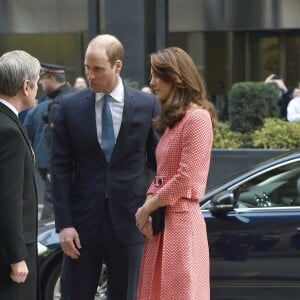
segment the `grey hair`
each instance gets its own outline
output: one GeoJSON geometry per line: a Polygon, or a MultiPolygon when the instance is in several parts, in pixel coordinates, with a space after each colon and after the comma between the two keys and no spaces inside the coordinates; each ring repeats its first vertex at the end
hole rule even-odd
{"type": "Polygon", "coordinates": [[[27,80],[29,81],[29,87],[33,88],[38,77],[41,69],[40,63],[38,59],[32,56],[28,53],[24,51],[20,50],[15,50],[8,52],[4,53],[0,58],[0,93],[10,96],[15,96],[19,90],[22,86],[24,81],[27,80]]]}

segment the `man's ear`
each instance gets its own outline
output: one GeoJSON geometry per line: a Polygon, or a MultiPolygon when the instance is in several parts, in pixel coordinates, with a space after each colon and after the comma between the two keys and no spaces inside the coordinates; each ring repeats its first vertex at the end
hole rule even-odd
{"type": "Polygon", "coordinates": [[[29,94],[29,87],[30,89],[29,84],[29,80],[24,80],[22,86],[22,91],[27,97],[29,94]]]}
{"type": "Polygon", "coordinates": [[[115,69],[117,73],[120,73],[122,68],[122,61],[121,60],[117,60],[115,63],[115,69]]]}

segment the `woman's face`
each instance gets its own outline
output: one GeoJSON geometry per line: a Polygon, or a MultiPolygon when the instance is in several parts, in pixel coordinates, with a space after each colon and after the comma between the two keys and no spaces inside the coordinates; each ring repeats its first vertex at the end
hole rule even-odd
{"type": "Polygon", "coordinates": [[[150,84],[154,94],[155,94],[159,101],[165,101],[170,97],[172,90],[172,84],[164,81],[160,78],[151,70],[151,79],[150,84]]]}

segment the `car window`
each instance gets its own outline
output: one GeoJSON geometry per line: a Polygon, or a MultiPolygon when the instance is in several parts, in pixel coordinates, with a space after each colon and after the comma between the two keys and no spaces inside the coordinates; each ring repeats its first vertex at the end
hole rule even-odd
{"type": "Polygon", "coordinates": [[[300,206],[300,163],[297,162],[278,167],[259,175],[240,185],[235,191],[235,195],[237,202],[239,208],[248,207],[277,207],[300,206]]]}

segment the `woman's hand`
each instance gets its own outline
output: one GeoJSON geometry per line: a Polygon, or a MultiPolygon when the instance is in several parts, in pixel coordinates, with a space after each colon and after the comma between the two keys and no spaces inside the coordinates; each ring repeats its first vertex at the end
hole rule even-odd
{"type": "Polygon", "coordinates": [[[141,232],[142,232],[142,230],[146,224],[148,221],[149,223],[150,213],[151,213],[147,208],[145,204],[139,208],[138,209],[135,215],[136,221],[136,225],[141,232]]]}
{"type": "Polygon", "coordinates": [[[159,198],[157,195],[149,194],[146,199],[144,205],[139,208],[138,209],[135,215],[136,221],[136,225],[141,233],[148,238],[148,239],[153,237],[152,220],[150,214],[154,211],[159,207],[165,205],[159,198]]]}
{"type": "Polygon", "coordinates": [[[147,239],[151,239],[153,237],[152,220],[151,216],[150,216],[142,229],[140,229],[140,231],[147,239]]]}

